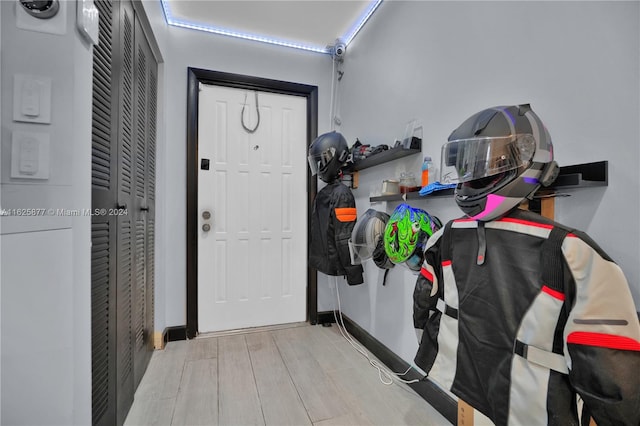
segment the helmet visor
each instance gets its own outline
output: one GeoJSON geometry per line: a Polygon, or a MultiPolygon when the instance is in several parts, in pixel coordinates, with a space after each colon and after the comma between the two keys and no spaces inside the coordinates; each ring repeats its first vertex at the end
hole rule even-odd
{"type": "Polygon", "coordinates": [[[312,175],[316,175],[320,169],[321,170],[329,164],[334,157],[336,152],[336,150],[333,146],[321,152],[316,154],[309,154],[308,160],[312,175]]]}
{"type": "Polygon", "coordinates": [[[440,182],[446,184],[467,182],[495,175],[529,165],[534,154],[536,143],[532,135],[523,134],[509,137],[494,137],[463,139],[451,141],[443,145],[441,153],[441,171],[440,182]]]}
{"type": "Polygon", "coordinates": [[[348,242],[351,258],[351,263],[354,265],[361,264],[372,257],[378,243],[384,232],[389,216],[385,213],[379,212],[373,209],[368,209],[357,221],[352,231],[351,237],[348,242]]]}

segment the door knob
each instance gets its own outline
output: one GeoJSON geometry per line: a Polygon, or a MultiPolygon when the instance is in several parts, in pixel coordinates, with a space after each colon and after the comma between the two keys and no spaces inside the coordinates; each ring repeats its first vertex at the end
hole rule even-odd
{"type": "Polygon", "coordinates": [[[206,223],[202,225],[202,230],[205,232],[209,232],[211,228],[210,224],[206,223]]]}

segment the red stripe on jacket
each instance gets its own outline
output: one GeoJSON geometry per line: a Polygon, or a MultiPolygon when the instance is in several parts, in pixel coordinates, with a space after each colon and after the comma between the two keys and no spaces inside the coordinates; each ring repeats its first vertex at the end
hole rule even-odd
{"type": "Polygon", "coordinates": [[[579,344],[582,345],[634,351],[640,351],[640,342],[628,337],[600,333],[580,332],[571,332],[567,338],[567,343],[579,344]]]}
{"type": "Polygon", "coordinates": [[[421,268],[420,273],[422,276],[431,282],[433,282],[433,276],[429,271],[424,268],[421,268]]]}
{"type": "Polygon", "coordinates": [[[566,296],[562,293],[558,291],[552,289],[544,285],[541,289],[542,292],[546,293],[555,298],[559,300],[564,301],[566,296]]]}

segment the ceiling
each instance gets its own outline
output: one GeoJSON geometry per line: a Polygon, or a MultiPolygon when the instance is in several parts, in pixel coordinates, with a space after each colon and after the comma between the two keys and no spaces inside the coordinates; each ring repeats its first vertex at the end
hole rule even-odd
{"type": "Polygon", "coordinates": [[[168,24],[220,34],[276,44],[324,53],[330,53],[338,38],[347,45],[383,0],[213,0],[161,0],[168,24]]]}

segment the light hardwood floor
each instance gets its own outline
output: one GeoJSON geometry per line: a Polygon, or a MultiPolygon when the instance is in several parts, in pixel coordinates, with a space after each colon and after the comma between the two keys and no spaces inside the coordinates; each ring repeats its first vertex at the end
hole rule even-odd
{"type": "Polygon", "coordinates": [[[137,392],[124,426],[153,425],[303,425],[326,426],[359,425],[432,425],[443,426],[451,424],[410,388],[398,381],[389,386],[380,382],[377,370],[340,335],[336,325],[326,327],[305,324],[285,328],[212,337],[201,337],[188,341],[169,342],[164,350],[155,351],[137,392]]]}

